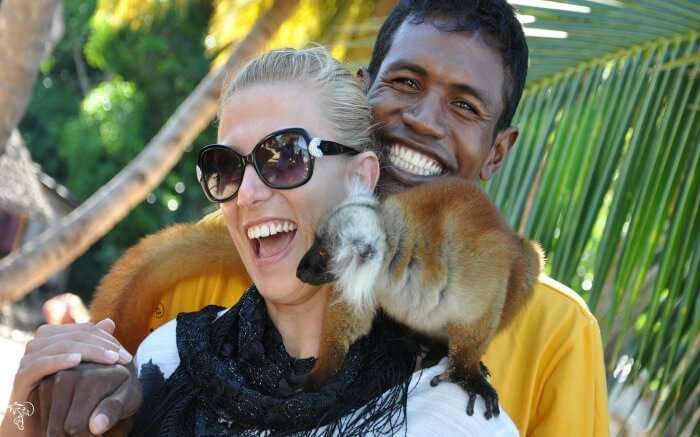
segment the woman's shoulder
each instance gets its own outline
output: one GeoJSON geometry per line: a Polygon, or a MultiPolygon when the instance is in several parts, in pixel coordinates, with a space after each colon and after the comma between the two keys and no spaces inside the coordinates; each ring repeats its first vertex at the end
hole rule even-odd
{"type": "Polygon", "coordinates": [[[407,406],[407,423],[409,436],[417,436],[430,435],[439,432],[441,437],[460,436],[477,436],[486,435],[493,437],[518,436],[517,429],[506,412],[501,408],[500,416],[487,420],[484,416],[484,404],[482,398],[477,398],[473,416],[466,415],[467,395],[461,387],[452,383],[442,383],[434,387],[430,386],[430,380],[435,376],[444,372],[447,368],[447,358],[434,366],[415,373],[411,384],[407,406]]]}
{"type": "Polygon", "coordinates": [[[180,360],[177,349],[176,336],[176,332],[177,320],[171,320],[150,333],[139,346],[135,356],[136,366],[140,376],[144,365],[149,363],[158,367],[166,379],[172,374],[179,364],[180,360]]]}
{"type": "MultiPolygon", "coordinates": [[[[180,361],[177,345],[177,318],[164,324],[149,334],[139,346],[135,357],[136,365],[140,376],[143,366],[149,363],[158,367],[166,379],[172,374],[179,365],[180,361]]],[[[217,318],[225,313],[228,309],[223,309],[217,313],[217,318]]]]}

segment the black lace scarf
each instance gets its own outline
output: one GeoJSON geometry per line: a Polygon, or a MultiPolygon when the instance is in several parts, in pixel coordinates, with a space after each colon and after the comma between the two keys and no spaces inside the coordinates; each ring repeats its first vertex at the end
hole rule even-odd
{"type": "Polygon", "coordinates": [[[244,295],[239,303],[216,320],[221,307],[209,306],[198,312],[177,315],[177,347],[181,361],[174,373],[165,381],[156,365],[145,365],[140,372],[144,391],[144,403],[137,414],[133,429],[132,436],[250,436],[254,435],[347,436],[404,434],[405,430],[408,389],[417,358],[426,346],[426,341],[384,316],[378,316],[369,335],[353,344],[341,369],[318,392],[302,391],[304,376],[313,366],[314,358],[296,359],[287,354],[280,335],[268,317],[264,301],[253,285],[244,295]]]}

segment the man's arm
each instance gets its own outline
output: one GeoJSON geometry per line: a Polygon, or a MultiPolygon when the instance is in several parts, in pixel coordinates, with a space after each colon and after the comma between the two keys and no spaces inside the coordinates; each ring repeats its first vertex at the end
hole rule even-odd
{"type": "Polygon", "coordinates": [[[484,358],[492,374],[492,379],[504,409],[508,412],[523,436],[547,437],[570,436],[595,437],[608,435],[607,394],[603,353],[600,333],[596,319],[588,309],[585,303],[576,293],[552,279],[542,275],[529,302],[520,314],[494,338],[484,358]]]}

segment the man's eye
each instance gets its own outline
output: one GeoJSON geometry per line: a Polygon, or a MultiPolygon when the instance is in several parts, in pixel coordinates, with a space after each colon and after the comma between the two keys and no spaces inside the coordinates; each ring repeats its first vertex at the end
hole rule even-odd
{"type": "Polygon", "coordinates": [[[419,87],[418,83],[414,80],[409,78],[399,78],[394,80],[394,82],[400,85],[413,89],[418,89],[419,87]]]}
{"type": "Polygon", "coordinates": [[[474,114],[478,114],[478,112],[474,106],[469,103],[465,101],[456,101],[452,103],[459,108],[463,110],[468,111],[474,114]]]}

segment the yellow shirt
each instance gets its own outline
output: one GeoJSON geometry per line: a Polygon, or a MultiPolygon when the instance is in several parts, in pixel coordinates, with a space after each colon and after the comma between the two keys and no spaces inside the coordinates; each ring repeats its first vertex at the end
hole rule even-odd
{"type": "Polygon", "coordinates": [[[492,382],[498,393],[502,404],[523,436],[543,437],[566,436],[609,436],[609,422],[607,406],[607,391],[602,343],[598,323],[581,298],[574,292],[551,278],[541,276],[530,302],[508,327],[497,335],[491,343],[483,360],[491,372],[492,382]]]}
{"type": "MultiPolygon", "coordinates": [[[[483,360],[491,372],[493,385],[499,394],[501,403],[523,436],[544,437],[577,436],[608,436],[607,392],[601,338],[597,321],[577,294],[556,281],[543,276],[535,287],[533,298],[509,326],[494,338],[483,360]]],[[[163,297],[151,319],[150,328],[154,329],[174,318],[178,313],[196,311],[210,304],[228,307],[236,303],[251,282],[242,264],[239,271],[216,272],[179,281],[173,291],[163,297]]],[[[215,213],[202,220],[220,220],[220,215],[215,213]]]]}

